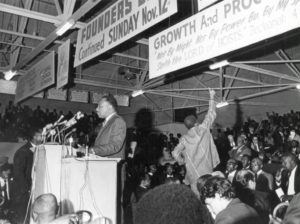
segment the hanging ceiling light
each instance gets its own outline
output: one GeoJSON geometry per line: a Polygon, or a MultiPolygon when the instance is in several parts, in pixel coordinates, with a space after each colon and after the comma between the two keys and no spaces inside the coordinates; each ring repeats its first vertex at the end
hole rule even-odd
{"type": "Polygon", "coordinates": [[[56,33],[59,37],[60,36],[62,35],[73,26],[75,22],[73,21],[75,20],[71,20],[66,22],[56,31],[56,33]]]}
{"type": "Polygon", "coordinates": [[[224,61],[217,62],[213,64],[212,63],[209,67],[210,70],[214,70],[219,68],[222,67],[229,65],[229,62],[226,60],[222,60],[224,61]]]}
{"type": "Polygon", "coordinates": [[[11,80],[16,74],[17,76],[17,71],[16,71],[9,70],[4,72],[3,71],[5,80],[11,80]]]}
{"type": "Polygon", "coordinates": [[[229,105],[230,104],[226,101],[222,101],[216,104],[217,109],[218,108],[224,107],[229,105]]]}
{"type": "Polygon", "coordinates": [[[142,90],[137,90],[133,91],[131,95],[132,97],[136,97],[143,94],[145,92],[142,90]]]}

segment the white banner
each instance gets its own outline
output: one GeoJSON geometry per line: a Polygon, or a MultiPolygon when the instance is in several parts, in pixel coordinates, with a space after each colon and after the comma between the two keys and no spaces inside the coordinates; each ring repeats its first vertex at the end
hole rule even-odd
{"type": "Polygon", "coordinates": [[[91,21],[83,28],[78,31],[77,41],[74,65],[75,67],[99,55],[116,46],[150,27],[177,12],[177,0],[119,0],[91,21]]]}
{"type": "Polygon", "coordinates": [[[149,39],[149,58],[150,78],[157,77],[177,70],[221,55],[241,48],[300,27],[300,0],[225,0],[163,31],[149,39]]]}
{"type": "Polygon", "coordinates": [[[55,65],[54,59],[55,55],[53,51],[50,53],[41,60],[30,69],[26,72],[26,74],[20,77],[17,83],[16,94],[15,99],[15,103],[17,103],[41,91],[46,88],[55,83],[55,65]]]}
{"type": "Polygon", "coordinates": [[[88,102],[88,93],[87,91],[73,90],[72,89],[70,96],[70,101],[77,102],[89,103],[88,102]]]}
{"type": "Polygon", "coordinates": [[[61,45],[58,49],[58,54],[57,73],[57,83],[56,87],[57,89],[61,88],[67,84],[68,83],[69,71],[69,65],[70,47],[70,39],[69,39],[61,45]]]}

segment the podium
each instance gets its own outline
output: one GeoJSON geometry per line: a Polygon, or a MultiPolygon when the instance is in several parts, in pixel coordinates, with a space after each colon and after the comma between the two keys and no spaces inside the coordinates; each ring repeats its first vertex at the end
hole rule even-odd
{"type": "Polygon", "coordinates": [[[58,145],[44,145],[44,151],[40,149],[40,152],[35,153],[36,162],[33,168],[33,200],[38,196],[44,193],[52,193],[56,196],[60,206],[60,215],[73,213],[79,210],[87,210],[91,212],[94,220],[98,218],[105,217],[108,221],[107,223],[116,224],[117,198],[117,165],[120,159],[116,158],[96,158],[96,156],[92,158],[76,158],[72,157],[68,158],[63,158],[64,146],[58,145]],[[45,169],[44,170],[40,168],[44,165],[45,169]]]}

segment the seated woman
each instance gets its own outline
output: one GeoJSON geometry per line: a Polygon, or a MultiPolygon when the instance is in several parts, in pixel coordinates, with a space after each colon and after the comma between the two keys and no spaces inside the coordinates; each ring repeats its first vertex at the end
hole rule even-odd
{"type": "Polygon", "coordinates": [[[262,219],[263,223],[268,223],[269,219],[269,213],[271,213],[272,209],[272,201],[273,203],[272,195],[269,193],[264,192],[255,190],[256,186],[255,178],[255,174],[252,171],[248,170],[240,170],[237,175],[236,178],[236,190],[237,196],[241,201],[250,206],[254,208],[262,219]]]}
{"type": "Polygon", "coordinates": [[[162,150],[162,155],[159,159],[159,165],[164,166],[168,163],[169,164],[175,164],[176,162],[176,161],[173,157],[171,153],[171,151],[168,147],[164,146],[162,150]]]}

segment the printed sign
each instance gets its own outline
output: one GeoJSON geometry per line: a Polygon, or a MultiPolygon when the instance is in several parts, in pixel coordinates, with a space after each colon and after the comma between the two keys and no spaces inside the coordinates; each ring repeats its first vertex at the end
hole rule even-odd
{"type": "Polygon", "coordinates": [[[118,106],[129,106],[129,96],[127,95],[114,95],[115,98],[117,102],[118,106]]]}
{"type": "Polygon", "coordinates": [[[116,46],[150,27],[177,12],[177,0],[119,0],[91,21],[83,28],[78,31],[77,41],[74,65],[75,67],[99,55],[116,46]]]}
{"type": "Polygon", "coordinates": [[[98,104],[104,94],[102,93],[95,92],[91,92],[91,102],[94,104],[98,104]]]}
{"type": "Polygon", "coordinates": [[[39,92],[55,83],[55,71],[54,56],[55,58],[54,52],[51,52],[45,57],[30,69],[26,73],[26,74],[20,77],[17,83],[16,93],[15,98],[15,103],[17,103],[39,92]]]}
{"type": "Polygon", "coordinates": [[[278,35],[300,27],[300,0],[225,0],[213,6],[212,6],[201,12],[155,35],[149,39],[149,58],[150,78],[154,78],[177,70],[221,55],[278,35]]]}
{"type": "Polygon", "coordinates": [[[72,90],[71,93],[70,97],[70,101],[77,102],[89,103],[88,102],[88,92],[86,91],[80,91],[72,90]]]}
{"type": "Polygon", "coordinates": [[[52,88],[48,90],[47,93],[47,99],[51,99],[58,100],[66,101],[67,99],[67,90],[63,90],[52,88]]]}
{"type": "Polygon", "coordinates": [[[64,86],[68,83],[69,69],[69,65],[70,47],[70,39],[69,39],[61,45],[58,49],[58,54],[57,73],[57,84],[56,88],[58,89],[63,87],[64,86]]]}

